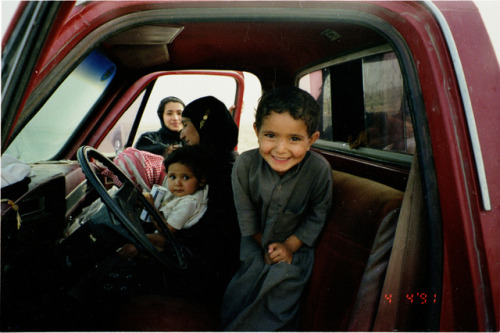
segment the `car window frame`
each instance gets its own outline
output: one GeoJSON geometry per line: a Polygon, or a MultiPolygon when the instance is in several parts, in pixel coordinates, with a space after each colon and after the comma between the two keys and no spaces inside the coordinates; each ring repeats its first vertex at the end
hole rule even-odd
{"type": "Polygon", "coordinates": [[[32,82],[32,78],[37,74],[35,69],[43,55],[56,38],[56,32],[64,23],[65,19],[69,14],[74,5],[75,1],[59,2],[41,2],[27,2],[20,4],[3,41],[2,64],[2,103],[1,107],[2,113],[2,123],[1,140],[3,153],[10,142],[16,130],[23,126],[22,118],[26,101],[26,93],[32,82]]]}
{"type": "Polygon", "coordinates": [[[233,118],[236,124],[239,126],[243,104],[243,99],[245,88],[244,72],[225,70],[176,70],[174,71],[160,71],[154,72],[140,78],[125,91],[111,109],[98,122],[102,124],[109,124],[106,126],[101,126],[95,129],[96,132],[86,141],[88,145],[99,147],[103,141],[123,115],[142,93],[145,92],[131,130],[127,136],[126,147],[132,146],[147,103],[156,81],[159,77],[170,75],[203,75],[224,76],[235,80],[236,87],[234,101],[235,108],[233,112],[233,118]]]}
{"type": "MultiPolygon", "coordinates": [[[[416,144],[417,158],[420,171],[423,189],[426,215],[428,219],[429,230],[432,240],[429,246],[429,250],[432,254],[429,268],[433,273],[429,280],[429,284],[436,293],[441,294],[443,287],[442,279],[443,275],[443,268],[442,264],[444,255],[442,247],[443,241],[442,229],[443,229],[441,209],[440,202],[439,190],[437,186],[437,175],[426,109],[420,84],[417,68],[410,49],[403,36],[388,22],[374,18],[364,13],[359,13],[363,18],[364,25],[370,27],[382,35],[394,51],[399,62],[404,82],[404,86],[407,91],[416,144]]],[[[441,300],[438,300],[433,310],[426,315],[429,320],[429,327],[439,328],[441,300]]],[[[300,77],[299,73],[309,72],[311,68],[306,68],[295,75],[295,85],[298,86],[300,77]]],[[[347,22],[358,22],[355,18],[344,17],[343,20],[347,22]]]]}
{"type": "MultiPolygon", "coordinates": [[[[325,140],[320,138],[312,146],[320,149],[342,153],[357,157],[388,164],[395,166],[399,166],[409,168],[413,159],[413,155],[394,151],[386,151],[379,149],[367,147],[358,147],[354,149],[350,148],[347,142],[325,140]]],[[[389,52],[394,52],[393,48],[388,44],[384,44],[375,47],[341,56],[316,65],[298,73],[296,80],[297,87],[301,78],[313,72],[333,66],[357,60],[360,60],[372,56],[389,52]]]]}

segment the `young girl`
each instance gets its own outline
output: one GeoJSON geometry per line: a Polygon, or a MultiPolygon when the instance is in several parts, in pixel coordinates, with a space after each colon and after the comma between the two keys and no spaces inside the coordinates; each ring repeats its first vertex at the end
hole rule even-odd
{"type": "MultiPolygon", "coordinates": [[[[166,193],[157,208],[164,218],[164,221],[154,221],[154,223],[165,223],[168,228],[171,232],[176,232],[182,229],[187,229],[197,224],[207,210],[208,194],[206,158],[204,155],[203,149],[199,146],[186,146],[175,150],[167,156],[163,164],[166,172],[165,179],[161,185],[156,185],[160,191],[166,193]]],[[[146,234],[150,241],[156,246],[161,249],[166,239],[160,234],[156,233],[146,234]]],[[[133,244],[127,244],[119,250],[119,254],[126,256],[136,256],[137,250],[133,244]]],[[[146,190],[144,194],[154,206],[154,200],[152,195],[146,190]]],[[[148,155],[141,152],[143,157],[148,155]]],[[[162,230],[157,225],[157,229],[162,230]]]]}
{"type": "Polygon", "coordinates": [[[297,330],[297,316],[302,292],[311,274],[314,258],[314,246],[326,220],[331,203],[332,189],[332,178],[330,165],[322,156],[309,150],[320,134],[316,131],[319,115],[319,107],[311,96],[298,88],[279,88],[264,94],[257,109],[254,126],[260,148],[242,153],[235,163],[232,176],[235,203],[242,236],[240,258],[242,262],[240,269],[231,281],[224,295],[222,311],[222,328],[232,331],[252,331],[297,330]]]}
{"type": "Polygon", "coordinates": [[[164,156],[169,153],[175,148],[181,144],[179,133],[182,128],[181,119],[183,110],[185,106],[183,101],[176,97],[171,96],[164,99],[160,103],[157,112],[162,127],[157,131],[147,132],[141,135],[135,145],[137,149],[150,152],[155,154],[164,156]]]}
{"type": "Polygon", "coordinates": [[[163,215],[170,231],[174,232],[184,228],[189,228],[196,224],[207,210],[208,194],[208,185],[206,185],[206,173],[205,166],[206,162],[203,158],[202,152],[199,146],[188,146],[175,150],[167,156],[164,163],[167,174],[167,192],[160,205],[159,210],[163,215]]]}

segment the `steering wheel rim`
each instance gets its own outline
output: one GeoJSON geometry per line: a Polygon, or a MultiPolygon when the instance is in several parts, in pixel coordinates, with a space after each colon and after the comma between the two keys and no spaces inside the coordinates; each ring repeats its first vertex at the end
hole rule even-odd
{"type": "Polygon", "coordinates": [[[99,178],[91,163],[91,158],[101,163],[117,176],[124,186],[129,186],[132,191],[139,191],[137,197],[154,220],[159,221],[163,220],[156,210],[144,196],[139,188],[122,172],[120,168],[94,148],[87,146],[81,146],[77,152],[77,158],[82,170],[91,186],[96,190],[104,204],[120,223],[130,234],[145,252],[157,260],[161,265],[170,270],[177,271],[183,270],[188,266],[182,254],[181,247],[173,235],[163,223],[158,223],[166,237],[166,243],[170,248],[176,260],[171,259],[161,252],[150,242],[142,228],[137,225],[141,220],[134,221],[132,216],[128,217],[120,206],[114,200],[109,194],[99,178]]]}

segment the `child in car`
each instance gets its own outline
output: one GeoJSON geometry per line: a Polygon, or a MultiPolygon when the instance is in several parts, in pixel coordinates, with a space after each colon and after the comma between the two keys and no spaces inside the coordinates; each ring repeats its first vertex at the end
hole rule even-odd
{"type": "MultiPolygon", "coordinates": [[[[204,155],[203,150],[200,146],[185,146],[172,151],[165,159],[164,164],[166,172],[167,184],[167,188],[157,185],[159,190],[165,194],[159,205],[158,209],[165,220],[163,221],[171,232],[175,232],[182,229],[190,228],[198,222],[207,210],[208,196],[208,185],[206,184],[207,174],[207,159],[204,155]]],[[[147,235],[151,242],[160,248],[165,240],[160,234],[149,234],[147,235]]],[[[137,254],[134,245],[128,244],[120,249],[119,253],[128,256],[137,254]]],[[[145,191],[144,195],[154,204],[153,196],[145,191]]],[[[154,223],[161,223],[161,221],[154,221],[154,223]]]]}
{"type": "Polygon", "coordinates": [[[263,95],[258,105],[254,127],[258,138],[259,148],[242,153],[234,165],[232,176],[234,196],[242,238],[240,253],[241,267],[230,283],[224,295],[222,311],[222,326],[224,330],[264,331],[297,329],[297,315],[300,297],[312,271],[314,256],[314,246],[326,220],[332,200],[332,175],[329,163],[317,153],[310,151],[310,147],[318,138],[319,106],[311,95],[296,87],[274,89],[263,95]]]}
{"type": "Polygon", "coordinates": [[[196,224],[207,210],[207,205],[208,185],[206,185],[207,174],[206,167],[206,161],[199,146],[187,146],[173,151],[167,156],[164,163],[167,174],[167,192],[160,205],[159,210],[164,216],[170,231],[174,232],[181,229],[190,227],[196,224]]]}

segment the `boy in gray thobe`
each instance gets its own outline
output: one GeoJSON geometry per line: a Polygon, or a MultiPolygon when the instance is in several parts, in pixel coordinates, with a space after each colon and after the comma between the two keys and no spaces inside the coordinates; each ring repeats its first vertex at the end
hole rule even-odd
{"type": "Polygon", "coordinates": [[[254,126],[259,142],[259,148],[242,153],[235,163],[232,176],[234,196],[242,237],[240,258],[242,262],[241,268],[231,281],[224,295],[222,311],[222,324],[224,329],[249,331],[296,330],[301,294],[311,274],[314,258],[314,244],[322,229],[328,214],[332,198],[332,178],[330,165],[323,157],[308,150],[320,134],[316,131],[319,115],[319,106],[309,94],[297,88],[278,88],[265,94],[259,103],[254,126]]]}

